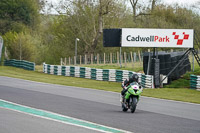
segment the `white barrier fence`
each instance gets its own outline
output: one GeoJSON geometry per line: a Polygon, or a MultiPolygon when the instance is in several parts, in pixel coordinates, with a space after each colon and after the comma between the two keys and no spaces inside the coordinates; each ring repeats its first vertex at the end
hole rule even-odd
{"type": "Polygon", "coordinates": [[[198,89],[199,91],[200,87],[200,76],[194,75],[190,75],[190,88],[193,89],[198,89]]]}
{"type": "Polygon", "coordinates": [[[132,74],[136,73],[139,77],[139,81],[144,88],[154,88],[153,76],[149,75],[145,75],[140,73],[137,73],[132,71],[124,70],[106,69],[98,69],[85,67],[73,66],[67,66],[51,65],[43,63],[43,72],[49,74],[59,75],[66,76],[77,77],[90,79],[104,81],[121,82],[129,78],[132,74]]]}

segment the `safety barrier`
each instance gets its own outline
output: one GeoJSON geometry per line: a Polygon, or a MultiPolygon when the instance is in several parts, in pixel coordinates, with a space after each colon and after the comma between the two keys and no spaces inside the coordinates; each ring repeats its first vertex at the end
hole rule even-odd
{"type": "MultiPolygon", "coordinates": [[[[51,65],[43,63],[43,72],[49,74],[59,75],[66,76],[77,77],[91,79],[95,80],[104,81],[120,82],[124,81],[124,80],[129,78],[135,72],[126,70],[105,69],[98,69],[85,67],[73,66],[65,66],[51,65]]],[[[154,88],[153,83],[153,76],[149,75],[145,75],[140,73],[137,73],[139,77],[139,81],[145,89],[146,88],[154,88]]]]}
{"type": "Polygon", "coordinates": [[[19,68],[24,68],[22,69],[28,70],[35,71],[35,63],[23,60],[18,60],[12,59],[10,60],[5,60],[4,63],[5,66],[11,66],[19,68]]]}
{"type": "Polygon", "coordinates": [[[142,86],[144,86],[146,88],[154,88],[154,79],[152,75],[146,75],[142,74],[141,81],[142,86]]]}
{"type": "Polygon", "coordinates": [[[200,89],[200,76],[192,75],[190,75],[190,88],[193,89],[200,89]]]}

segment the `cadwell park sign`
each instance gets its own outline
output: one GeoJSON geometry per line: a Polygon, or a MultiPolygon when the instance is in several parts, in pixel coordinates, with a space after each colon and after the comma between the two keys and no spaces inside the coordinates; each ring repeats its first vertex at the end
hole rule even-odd
{"type": "Polygon", "coordinates": [[[188,55],[191,51],[192,52],[197,61],[200,67],[200,59],[197,52],[195,51],[194,46],[194,40],[196,45],[198,42],[198,37],[197,39],[195,35],[193,29],[157,29],[135,28],[123,28],[121,29],[104,29],[103,34],[103,43],[104,47],[133,47],[148,48],[153,47],[153,57],[149,52],[148,60],[148,64],[146,74],[148,75],[151,69],[152,71],[151,75],[152,74],[154,78],[154,85],[156,88],[162,86],[163,81],[170,76],[173,72],[179,68],[183,69],[185,65],[181,65],[188,59],[188,55]],[[167,63],[162,60],[161,64],[160,61],[158,53],[157,48],[187,48],[187,49],[181,56],[176,59],[178,59],[176,63],[172,65],[165,65],[169,67],[168,69],[164,68],[162,64],[167,63]],[[165,78],[161,78],[160,74],[166,74],[165,78]],[[160,70],[162,69],[166,70],[170,70],[170,71],[166,73],[166,71],[164,72],[160,70]]]}
{"type": "Polygon", "coordinates": [[[194,30],[192,29],[157,29],[129,28],[124,28],[120,29],[104,29],[103,41],[104,47],[163,47],[170,48],[168,47],[175,48],[193,48],[194,32],[194,30]]]}
{"type": "Polygon", "coordinates": [[[193,30],[187,29],[137,29],[123,28],[122,31],[122,42],[121,46],[124,47],[164,47],[183,48],[193,48],[193,30]]]}

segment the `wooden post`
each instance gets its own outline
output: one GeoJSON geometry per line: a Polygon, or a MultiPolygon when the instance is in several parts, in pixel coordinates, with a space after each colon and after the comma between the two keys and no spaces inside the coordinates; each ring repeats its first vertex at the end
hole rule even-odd
{"type": "Polygon", "coordinates": [[[106,64],[105,57],[105,52],[104,55],[104,64],[106,64]]]}
{"type": "Polygon", "coordinates": [[[71,65],[71,58],[69,56],[69,65],[71,65]]]}
{"type": "Polygon", "coordinates": [[[119,52],[117,52],[117,61],[118,65],[120,65],[119,56],[119,52]]]}
{"type": "Polygon", "coordinates": [[[123,58],[124,60],[123,56],[123,52],[121,55],[121,68],[123,64],[123,58]]]}
{"type": "Polygon", "coordinates": [[[97,64],[99,64],[99,54],[97,54],[97,64]]]}
{"type": "Polygon", "coordinates": [[[82,56],[80,54],[80,66],[82,63],[82,56]]]}
{"type": "Polygon", "coordinates": [[[93,64],[93,54],[91,54],[91,64],[93,64]]]}
{"type": "Polygon", "coordinates": [[[126,52],[124,52],[124,62],[126,68],[126,52]]]}
{"type": "Polygon", "coordinates": [[[67,62],[66,56],[65,59],[64,65],[66,66],[67,62]]]}
{"type": "Polygon", "coordinates": [[[85,53],[85,66],[87,63],[87,55],[85,53]]]}
{"type": "Polygon", "coordinates": [[[134,68],[133,58],[133,54],[134,53],[130,52],[131,58],[132,67],[134,68]]]}
{"type": "Polygon", "coordinates": [[[60,63],[61,67],[63,63],[63,59],[61,58],[60,63]]]}
{"type": "Polygon", "coordinates": [[[147,75],[149,75],[150,66],[151,62],[151,56],[150,49],[148,49],[149,55],[148,62],[147,71],[147,75]]]}
{"type": "Polygon", "coordinates": [[[112,53],[110,53],[110,62],[112,65],[112,53]]]}
{"type": "Polygon", "coordinates": [[[138,54],[140,63],[140,65],[142,61],[141,58],[140,51],[138,49],[138,54]]]}
{"type": "Polygon", "coordinates": [[[134,51],[134,62],[138,61],[136,59],[136,53],[134,51]]]}
{"type": "Polygon", "coordinates": [[[76,65],[76,56],[74,56],[74,65],[76,65]]]}

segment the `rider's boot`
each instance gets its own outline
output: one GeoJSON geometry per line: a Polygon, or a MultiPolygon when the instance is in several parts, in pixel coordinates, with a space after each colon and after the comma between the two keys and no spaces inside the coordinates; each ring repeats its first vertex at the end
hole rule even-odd
{"type": "Polygon", "coordinates": [[[124,107],[128,108],[128,102],[126,100],[124,95],[123,98],[122,103],[124,107]]]}
{"type": "Polygon", "coordinates": [[[123,95],[120,95],[120,102],[123,103],[124,99],[123,100],[123,95]]]}

